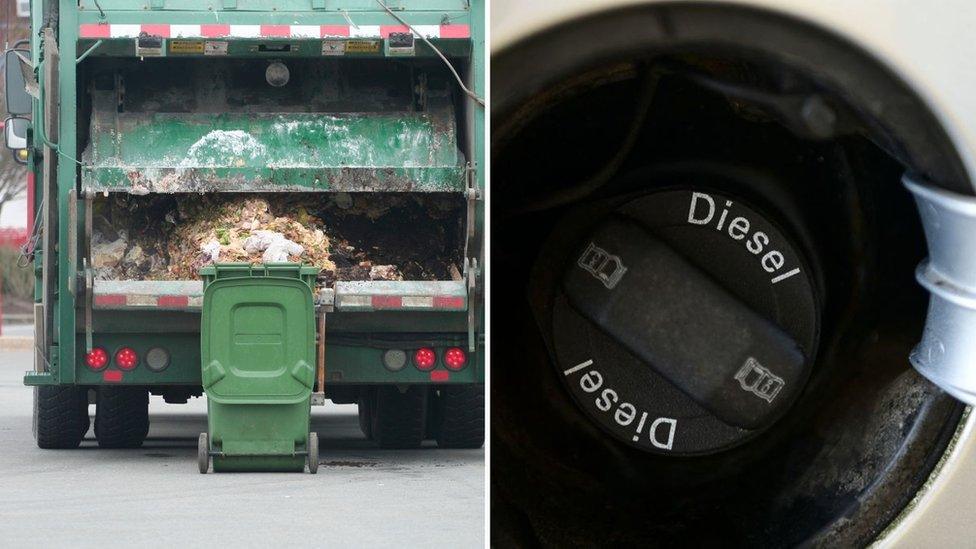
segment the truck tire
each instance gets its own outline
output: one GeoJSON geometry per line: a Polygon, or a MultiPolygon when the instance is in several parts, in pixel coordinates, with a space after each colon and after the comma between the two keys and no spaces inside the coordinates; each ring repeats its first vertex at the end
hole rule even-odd
{"type": "Polygon", "coordinates": [[[485,397],[483,385],[458,385],[442,387],[440,391],[440,397],[436,400],[437,412],[440,422],[436,437],[438,446],[442,448],[464,448],[469,449],[482,447],[484,443],[485,433],[484,429],[485,397]]]}
{"type": "Polygon", "coordinates": [[[358,417],[360,429],[367,440],[371,440],[373,437],[372,433],[373,413],[373,409],[375,406],[375,394],[371,392],[364,396],[360,396],[358,400],[358,417]]]}
{"type": "Polygon", "coordinates": [[[99,446],[103,448],[136,448],[142,445],[148,433],[149,426],[148,407],[148,391],[141,387],[101,387],[98,391],[94,429],[99,446]]]}
{"type": "Polygon", "coordinates": [[[420,448],[424,437],[426,402],[427,390],[423,387],[411,387],[403,393],[395,386],[380,386],[376,392],[374,406],[371,410],[372,420],[371,435],[381,448],[420,448]]]}
{"type": "Polygon", "coordinates": [[[90,427],[87,389],[73,386],[41,386],[34,388],[33,433],[38,447],[44,449],[65,449],[78,447],[90,427]]]}

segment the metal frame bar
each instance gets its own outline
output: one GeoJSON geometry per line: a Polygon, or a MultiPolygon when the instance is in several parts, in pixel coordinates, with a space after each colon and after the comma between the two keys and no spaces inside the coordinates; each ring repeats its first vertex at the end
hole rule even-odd
{"type": "MultiPolygon", "coordinates": [[[[58,149],[66,154],[57,154],[58,202],[58,218],[65,219],[78,182],[78,166],[73,158],[77,157],[77,66],[74,53],[77,49],[79,18],[77,0],[60,0],[58,45],[62,54],[59,59],[59,116],[58,149]]],[[[76,333],[75,297],[71,291],[78,266],[70,264],[77,254],[67,246],[58,246],[58,293],[57,308],[59,367],[59,378],[62,383],[74,383],[76,359],[75,353],[76,333]]],[[[77,232],[77,227],[69,227],[69,223],[60,223],[58,229],[58,241],[64,243],[72,242],[72,232],[77,232]]]]}

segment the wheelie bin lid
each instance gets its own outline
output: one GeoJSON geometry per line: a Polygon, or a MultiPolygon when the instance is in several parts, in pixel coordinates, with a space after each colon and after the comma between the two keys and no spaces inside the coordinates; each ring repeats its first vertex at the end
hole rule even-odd
{"type": "Polygon", "coordinates": [[[255,404],[278,404],[301,401],[310,394],[314,376],[314,309],[312,291],[317,269],[294,264],[249,265],[245,264],[219,264],[201,270],[205,285],[201,323],[202,382],[209,399],[224,403],[255,404]]]}

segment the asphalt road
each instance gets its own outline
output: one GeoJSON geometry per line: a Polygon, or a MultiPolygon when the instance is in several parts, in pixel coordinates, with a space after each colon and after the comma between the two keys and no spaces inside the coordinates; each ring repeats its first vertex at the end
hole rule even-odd
{"type": "Polygon", "coordinates": [[[272,473],[198,474],[196,463],[196,437],[206,429],[206,402],[196,398],[186,405],[167,405],[158,397],[152,397],[150,438],[140,450],[104,450],[97,448],[91,430],[79,450],[39,450],[31,434],[32,391],[22,385],[21,376],[30,366],[29,352],[0,353],[0,538],[4,547],[172,546],[303,547],[484,547],[484,450],[438,450],[390,451],[374,449],[359,431],[355,406],[313,407],[313,425],[319,434],[321,466],[317,475],[272,473]]]}
{"type": "Polygon", "coordinates": [[[33,336],[33,331],[34,327],[33,324],[25,323],[19,323],[15,324],[4,324],[2,328],[2,336],[33,336]]]}

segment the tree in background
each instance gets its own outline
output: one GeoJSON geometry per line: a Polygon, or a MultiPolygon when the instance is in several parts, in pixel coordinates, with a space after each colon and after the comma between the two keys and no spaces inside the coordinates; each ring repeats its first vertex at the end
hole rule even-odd
{"type": "MultiPolygon", "coordinates": [[[[3,208],[6,203],[21,196],[26,188],[26,170],[23,165],[16,163],[9,151],[5,149],[0,152],[0,214],[2,214],[3,208]]],[[[18,40],[27,39],[30,34],[29,18],[17,16],[16,0],[0,0],[0,43],[5,50],[13,46],[18,40]]],[[[5,94],[4,78],[0,78],[0,94],[5,94]]],[[[0,58],[0,76],[5,68],[3,58],[0,58]]]]}
{"type": "Polygon", "coordinates": [[[3,154],[0,160],[0,215],[6,203],[22,195],[26,188],[26,171],[24,166],[17,163],[13,160],[11,154],[3,154]]]}

